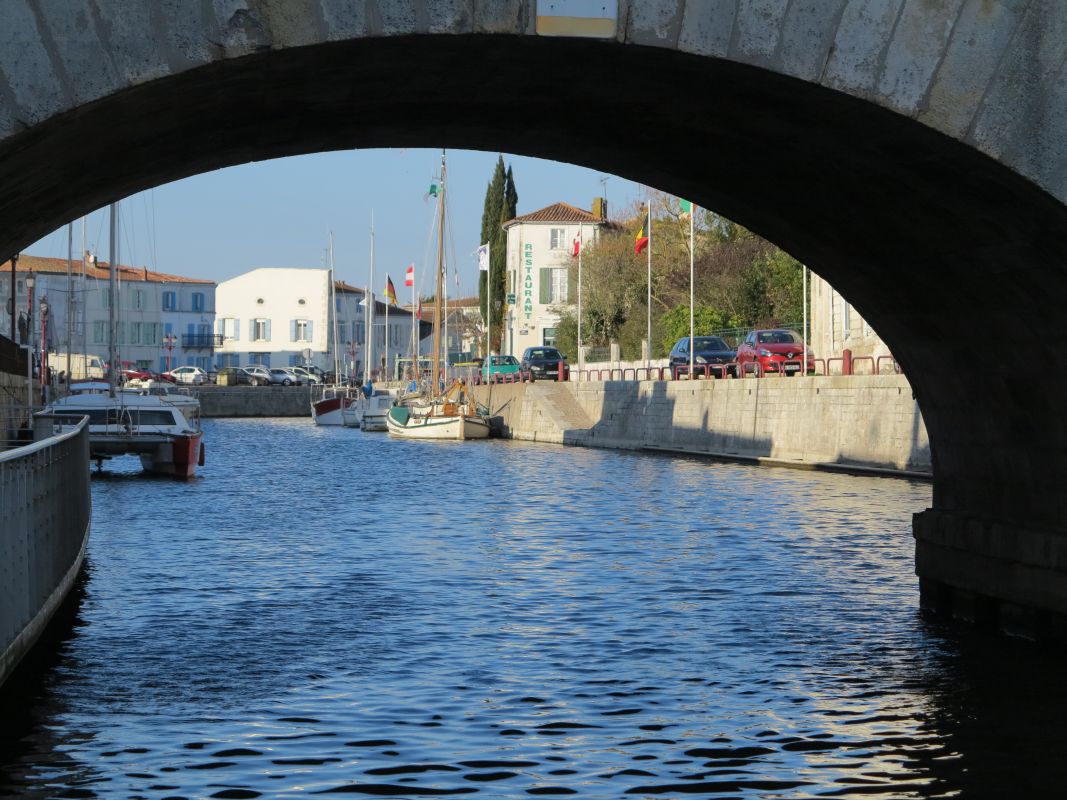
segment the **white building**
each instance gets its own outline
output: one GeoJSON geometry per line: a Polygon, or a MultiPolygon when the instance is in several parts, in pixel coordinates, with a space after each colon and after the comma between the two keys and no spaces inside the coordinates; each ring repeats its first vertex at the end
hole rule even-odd
{"type": "Polygon", "coordinates": [[[555,345],[561,307],[575,304],[576,299],[569,296],[569,272],[578,268],[574,245],[580,236],[586,248],[594,242],[602,229],[614,225],[607,220],[606,200],[595,198],[592,213],[561,202],[513,219],[502,225],[507,233],[506,282],[508,301],[505,322],[505,339],[502,345],[505,352],[518,355],[529,346],[555,345]]]}
{"type": "MultiPolygon", "coordinates": [[[[211,334],[214,326],[215,282],[150,271],[145,267],[116,266],[115,344],[118,362],[161,371],[171,366],[194,365],[207,369],[212,365],[215,340],[211,334]]],[[[19,317],[28,318],[29,304],[28,277],[33,276],[33,320],[37,341],[44,337],[50,351],[88,353],[107,358],[109,343],[110,294],[108,265],[88,257],[74,261],[69,282],[67,260],[22,255],[16,267],[16,329],[19,317]],[[71,324],[68,344],[68,307],[71,324]],[[42,309],[45,324],[42,330],[42,309]]],[[[6,309],[11,293],[11,262],[0,265],[0,308],[6,309]]],[[[3,315],[7,324],[1,332],[10,335],[10,315],[3,315]]]]}
{"type": "MultiPolygon", "coordinates": [[[[310,364],[326,371],[334,370],[335,352],[343,374],[362,375],[366,347],[364,291],[337,280],[331,294],[329,270],[308,268],[258,268],[220,283],[217,292],[218,311],[216,329],[223,341],[218,349],[218,367],[257,364],[276,367],[310,364]]],[[[387,353],[391,363],[397,354],[410,352],[412,314],[399,307],[389,307],[388,340],[386,344],[386,304],[375,297],[372,368],[382,369],[387,353]]]]}
{"type": "Polygon", "coordinates": [[[852,307],[850,303],[826,281],[810,272],[810,346],[817,357],[822,359],[841,357],[845,349],[850,350],[853,356],[871,356],[875,358],[890,355],[890,350],[865,319],[852,307]]]}

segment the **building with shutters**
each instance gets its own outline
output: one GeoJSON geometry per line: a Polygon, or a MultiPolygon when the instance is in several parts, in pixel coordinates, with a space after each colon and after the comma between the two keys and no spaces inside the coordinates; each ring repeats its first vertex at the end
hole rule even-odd
{"type": "Polygon", "coordinates": [[[588,246],[597,239],[602,230],[616,226],[607,220],[607,204],[603,198],[594,198],[592,211],[586,211],[562,202],[513,219],[502,225],[507,233],[506,282],[508,297],[507,307],[503,310],[505,323],[503,350],[519,357],[527,347],[544,345],[555,346],[556,332],[562,308],[576,304],[576,298],[569,295],[570,272],[577,269],[576,244],[579,238],[588,246]]]}
{"type": "MultiPolygon", "coordinates": [[[[120,365],[163,371],[171,366],[190,365],[211,369],[217,340],[213,334],[216,283],[209,280],[188,278],[137,267],[116,265],[115,344],[120,365]]],[[[109,265],[87,254],[71,263],[69,280],[67,260],[23,255],[17,261],[15,276],[16,337],[18,340],[18,319],[28,319],[30,298],[26,278],[33,275],[33,316],[37,342],[43,338],[49,352],[89,353],[107,359],[109,344],[108,329],[111,303],[109,265]]],[[[0,265],[0,308],[7,309],[11,291],[11,262],[0,265]]],[[[9,334],[10,315],[4,314],[5,335],[9,334]]],[[[60,361],[52,367],[63,369],[60,361]]]]}
{"type": "Polygon", "coordinates": [[[843,296],[821,277],[811,273],[810,298],[810,340],[808,344],[818,358],[839,358],[847,348],[854,356],[870,356],[876,359],[891,354],[888,347],[870,325],[851,305],[843,296]]]}
{"type": "MultiPolygon", "coordinates": [[[[220,283],[217,292],[216,332],[221,337],[217,367],[261,364],[268,367],[314,365],[327,372],[334,369],[336,351],[342,374],[362,376],[366,347],[364,290],[336,280],[331,294],[329,270],[305,268],[257,268],[220,283]]],[[[410,348],[412,315],[406,308],[390,307],[387,332],[385,303],[375,297],[372,368],[381,368],[387,353],[391,362],[397,352],[407,353],[410,348]]]]}

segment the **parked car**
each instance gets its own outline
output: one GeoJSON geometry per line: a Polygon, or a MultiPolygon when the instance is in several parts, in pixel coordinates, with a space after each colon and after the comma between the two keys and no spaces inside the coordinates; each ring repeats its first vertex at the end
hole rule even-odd
{"type": "Polygon", "coordinates": [[[690,354],[690,337],[686,336],[680,339],[675,343],[669,355],[669,365],[675,378],[683,374],[688,376],[691,355],[692,359],[694,376],[724,377],[724,372],[728,371],[730,375],[736,376],[736,366],[723,366],[717,369],[709,365],[732,365],[736,360],[736,351],[728,345],[725,340],[717,336],[701,336],[693,337],[693,348],[690,354]]]}
{"type": "Polygon", "coordinates": [[[225,385],[253,385],[253,378],[247,370],[237,367],[226,367],[218,371],[217,383],[225,385]]]}
{"type": "Polygon", "coordinates": [[[139,380],[153,380],[158,379],[158,375],[150,370],[132,367],[121,370],[122,381],[139,380]]]}
{"type": "Polygon", "coordinates": [[[562,365],[563,374],[562,380],[569,381],[569,367],[564,356],[557,348],[542,346],[526,348],[521,359],[520,367],[523,372],[528,374],[531,380],[543,379],[556,380],[561,380],[559,373],[562,365]]]}
{"type": "Polygon", "coordinates": [[[297,366],[289,367],[289,369],[301,378],[305,383],[312,384],[317,384],[322,383],[321,375],[311,371],[311,369],[297,366]]]}
{"type": "Polygon", "coordinates": [[[521,369],[518,359],[511,355],[491,355],[482,368],[482,379],[489,381],[500,381],[504,375],[515,374],[519,373],[521,369]]]}
{"type": "Polygon", "coordinates": [[[207,372],[199,367],[193,366],[183,366],[172,369],[167,373],[163,373],[164,379],[168,376],[176,383],[183,384],[200,385],[206,382],[207,372]]]}
{"type": "Polygon", "coordinates": [[[302,384],[302,379],[288,368],[271,368],[269,372],[270,383],[286,386],[302,384]]]}
{"type": "Polygon", "coordinates": [[[269,370],[261,365],[251,365],[242,368],[251,378],[250,385],[257,386],[265,386],[271,384],[271,376],[269,370]]]}
{"type": "MultiPolygon", "coordinates": [[[[775,373],[789,376],[801,372],[804,350],[804,341],[796,332],[786,329],[764,329],[751,331],[737,349],[737,362],[742,372],[775,373]]],[[[814,371],[814,355],[809,348],[807,355],[807,371],[814,371]]]]}

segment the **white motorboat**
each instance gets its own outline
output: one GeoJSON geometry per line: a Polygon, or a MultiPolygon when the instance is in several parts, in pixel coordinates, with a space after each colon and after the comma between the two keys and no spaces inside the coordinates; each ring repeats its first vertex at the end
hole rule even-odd
{"type": "Polygon", "coordinates": [[[386,416],[396,401],[396,395],[394,390],[380,389],[374,389],[370,397],[361,392],[348,407],[342,410],[342,414],[345,426],[360,428],[365,431],[383,431],[387,430],[386,416]]]}
{"type": "Polygon", "coordinates": [[[90,456],[99,462],[121,455],[138,455],[145,471],[183,478],[193,478],[197,466],[204,464],[204,449],[199,422],[199,404],[179,406],[158,395],[117,392],[114,397],[105,392],[81,391],[55,401],[36,416],[40,418],[52,418],[54,432],[59,433],[72,428],[78,418],[86,415],[89,419],[90,456]]]}

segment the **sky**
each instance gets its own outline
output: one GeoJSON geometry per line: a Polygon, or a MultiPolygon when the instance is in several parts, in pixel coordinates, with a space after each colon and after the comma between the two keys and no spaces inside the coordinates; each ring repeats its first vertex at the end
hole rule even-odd
{"type": "MultiPolygon", "coordinates": [[[[257,267],[325,267],[331,231],[336,277],[358,287],[369,283],[371,214],[375,227],[375,292],[381,294],[387,272],[396,286],[400,302],[411,302],[402,282],[407,265],[416,264],[416,284],[423,294],[432,293],[432,265],[436,255],[436,240],[431,238],[435,201],[426,198],[429,185],[439,173],[440,150],[386,149],[324,153],[252,163],[202,174],[132,196],[120,203],[120,263],[177,275],[222,281],[257,267]]],[[[505,165],[511,164],[519,197],[519,215],[562,201],[589,210],[594,197],[606,195],[612,216],[633,205],[645,192],[643,187],[624,179],[569,164],[504,154],[505,165]]],[[[476,259],[484,197],[498,154],[474,151],[449,151],[447,165],[449,194],[446,257],[459,273],[460,295],[476,294],[478,276],[476,259]]],[[[107,209],[86,216],[86,247],[105,261],[109,253],[107,209]]],[[[22,251],[28,255],[67,258],[66,225],[22,251]]],[[[74,225],[74,256],[81,252],[82,226],[80,219],[74,225]]],[[[449,294],[455,297],[455,284],[451,267],[449,294]]]]}

